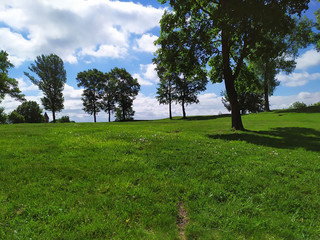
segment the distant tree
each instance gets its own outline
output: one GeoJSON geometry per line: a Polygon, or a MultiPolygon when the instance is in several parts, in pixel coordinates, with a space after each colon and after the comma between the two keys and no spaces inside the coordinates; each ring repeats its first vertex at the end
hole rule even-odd
{"type": "Polygon", "coordinates": [[[8,117],[10,123],[14,124],[19,123],[24,123],[25,121],[25,120],[24,116],[20,114],[15,110],[11,112],[8,117]]]}
{"type": "Polygon", "coordinates": [[[2,107],[0,107],[0,124],[6,124],[8,119],[8,115],[4,112],[4,108],[2,107]]]}
{"type": "Polygon", "coordinates": [[[289,109],[294,109],[299,110],[308,108],[307,107],[307,105],[305,103],[297,101],[298,102],[295,102],[291,105],[290,105],[289,109]]]}
{"type": "Polygon", "coordinates": [[[185,107],[186,105],[199,102],[197,95],[201,92],[205,90],[208,82],[205,67],[200,64],[197,58],[193,48],[186,47],[185,45],[179,45],[180,41],[183,37],[181,32],[176,32],[170,36],[172,37],[164,38],[159,38],[155,43],[161,46],[156,52],[156,56],[153,60],[157,67],[158,76],[163,79],[161,84],[165,88],[159,88],[161,95],[160,100],[165,100],[162,102],[170,102],[169,108],[173,99],[182,106],[183,118],[186,118],[186,114],[185,107]],[[173,93],[166,91],[169,89],[174,89],[174,95],[166,96],[166,93],[173,93]]]}
{"type": "Polygon", "coordinates": [[[185,47],[195,53],[197,60],[203,65],[209,65],[217,78],[211,79],[214,83],[224,81],[231,104],[232,123],[231,127],[239,131],[244,129],[241,118],[240,109],[238,101],[237,93],[235,89],[235,81],[238,77],[248,56],[266,43],[266,35],[268,34],[280,37],[285,37],[293,32],[295,16],[300,16],[302,12],[308,8],[309,0],[250,1],[239,1],[235,0],[231,1],[195,0],[159,0],[163,3],[169,3],[171,8],[170,12],[165,12],[160,22],[161,28],[160,36],[157,42],[162,42],[161,48],[166,47],[176,49],[180,47],[185,47]],[[178,32],[181,37],[173,45],[171,41],[178,32]]]}
{"type": "Polygon", "coordinates": [[[43,123],[44,121],[44,117],[42,114],[42,110],[37,102],[33,101],[27,101],[23,103],[16,109],[16,112],[23,116],[25,121],[23,122],[28,123],[43,123]]]}
{"type": "Polygon", "coordinates": [[[105,80],[102,84],[103,93],[102,100],[102,109],[106,112],[108,113],[108,120],[110,123],[111,119],[111,113],[115,111],[116,95],[116,82],[114,78],[110,78],[109,73],[105,73],[105,80]]]}
{"type": "Polygon", "coordinates": [[[173,79],[168,76],[169,77],[162,77],[160,78],[160,82],[158,85],[156,99],[158,100],[159,104],[167,104],[169,107],[169,117],[172,121],[172,102],[176,99],[175,90],[173,84],[173,79]]]}
{"type": "Polygon", "coordinates": [[[140,89],[140,85],[137,80],[130,75],[124,68],[115,68],[110,71],[110,80],[115,82],[115,99],[117,104],[116,113],[116,117],[118,121],[124,121],[133,119],[134,112],[132,108],[133,101],[138,94],[140,89]]]}
{"type": "Polygon", "coordinates": [[[103,88],[103,84],[105,80],[105,75],[100,71],[96,69],[92,69],[94,70],[82,71],[84,72],[79,72],[76,79],[77,79],[78,83],[78,87],[84,87],[84,90],[82,96],[83,106],[84,106],[83,110],[87,113],[94,116],[94,122],[96,122],[96,116],[100,111],[102,107],[103,88]]]}
{"type": "MultiPolygon", "coordinates": [[[[316,24],[317,31],[318,29],[320,32],[320,9],[318,9],[315,13],[317,21],[316,24]]],[[[315,42],[316,40],[316,47],[319,52],[320,50],[320,33],[319,33],[314,37],[316,37],[315,42]]],[[[320,2],[320,0],[317,1],[320,2]]]]}
{"type": "Polygon", "coordinates": [[[56,112],[60,112],[64,107],[63,103],[64,101],[63,93],[64,86],[66,82],[66,72],[64,68],[64,64],[61,58],[53,53],[49,55],[42,55],[37,57],[34,64],[32,64],[28,69],[37,75],[38,79],[25,72],[25,75],[30,79],[32,83],[38,86],[42,91],[45,97],[41,98],[42,104],[46,110],[52,111],[53,121],[55,124],[56,120],[55,116],[56,112]]]}
{"type": "Polygon", "coordinates": [[[70,123],[71,122],[69,116],[62,116],[61,118],[56,121],[59,123],[70,123]]]}
{"type": "Polygon", "coordinates": [[[21,92],[18,87],[18,82],[16,79],[10,78],[8,76],[8,70],[14,66],[12,65],[8,59],[8,55],[5,51],[1,50],[0,53],[0,103],[6,94],[7,95],[20,101],[24,100],[24,96],[21,92]]]}

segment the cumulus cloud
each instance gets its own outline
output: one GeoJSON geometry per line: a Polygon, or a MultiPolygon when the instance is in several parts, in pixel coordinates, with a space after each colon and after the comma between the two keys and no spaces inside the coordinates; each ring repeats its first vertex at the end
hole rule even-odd
{"type": "Polygon", "coordinates": [[[134,47],[134,50],[139,51],[153,53],[159,48],[153,44],[158,38],[157,36],[150,34],[144,34],[142,37],[136,40],[137,45],[138,46],[134,47]]]}
{"type": "Polygon", "coordinates": [[[289,107],[293,103],[297,101],[303,102],[308,105],[311,104],[318,102],[319,102],[320,98],[320,92],[316,92],[312,93],[308,92],[300,92],[300,93],[296,95],[284,96],[271,96],[270,100],[270,104],[272,109],[284,109],[289,107]]]}
{"type": "Polygon", "coordinates": [[[149,64],[143,65],[145,64],[140,64],[140,73],[133,74],[133,77],[138,79],[139,84],[141,85],[145,85],[150,86],[155,84],[159,82],[159,79],[156,70],[155,71],[156,65],[154,64],[149,64]]]}
{"type": "Polygon", "coordinates": [[[297,62],[296,69],[299,70],[305,70],[311,67],[315,66],[320,65],[320,53],[313,49],[306,52],[300,57],[298,58],[296,62],[297,62]]]}
{"type": "Polygon", "coordinates": [[[289,87],[293,87],[302,86],[306,84],[310,81],[315,80],[320,80],[320,73],[313,73],[311,74],[307,72],[297,73],[299,72],[294,72],[294,73],[287,75],[282,73],[277,76],[277,78],[284,86],[289,87]]]}
{"type": "MultiPolygon", "coordinates": [[[[4,23],[6,27],[0,28],[0,41],[3,49],[9,53],[10,59],[16,66],[27,60],[33,60],[37,55],[53,53],[57,54],[67,62],[74,63],[82,56],[87,55],[98,57],[112,57],[117,58],[122,57],[126,54],[130,44],[129,38],[134,34],[141,35],[158,26],[164,9],[159,9],[149,6],[145,6],[131,2],[125,2],[106,0],[92,0],[88,1],[84,0],[35,0],[31,1],[11,0],[2,0],[0,10],[0,22],[4,23]]],[[[141,43],[146,41],[144,35],[137,42],[141,43]]]]}

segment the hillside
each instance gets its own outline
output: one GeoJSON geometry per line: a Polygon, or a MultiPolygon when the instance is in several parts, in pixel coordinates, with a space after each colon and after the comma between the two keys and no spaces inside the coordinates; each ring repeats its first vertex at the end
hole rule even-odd
{"type": "Polygon", "coordinates": [[[218,116],[190,117],[186,120],[176,119],[172,120],[144,121],[117,123],[25,124],[0,126],[0,239],[210,239],[320,239],[320,112],[298,112],[278,111],[269,113],[250,114],[243,117],[246,132],[235,132],[230,129],[230,116],[218,116]]]}

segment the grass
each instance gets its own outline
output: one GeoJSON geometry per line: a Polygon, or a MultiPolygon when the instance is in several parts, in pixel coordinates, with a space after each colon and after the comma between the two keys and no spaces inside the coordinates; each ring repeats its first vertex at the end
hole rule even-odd
{"type": "Polygon", "coordinates": [[[183,205],[189,220],[184,232],[187,239],[320,239],[320,111],[300,112],[281,111],[268,113],[252,114],[242,117],[247,131],[235,132],[230,130],[230,116],[210,117],[192,117],[184,119],[115,123],[26,124],[0,126],[0,239],[179,239],[179,229],[177,225],[179,206],[183,205]]]}

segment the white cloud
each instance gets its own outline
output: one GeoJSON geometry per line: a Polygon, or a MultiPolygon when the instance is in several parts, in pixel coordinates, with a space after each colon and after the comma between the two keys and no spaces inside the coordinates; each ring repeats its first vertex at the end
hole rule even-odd
{"type": "Polygon", "coordinates": [[[129,48],[129,39],[132,34],[144,34],[155,27],[159,27],[159,21],[163,13],[163,9],[159,9],[149,6],[148,7],[131,2],[125,2],[106,0],[92,0],[88,1],[84,0],[35,0],[31,1],[11,0],[2,0],[0,10],[0,22],[3,22],[7,27],[0,28],[0,36],[1,48],[7,51],[10,55],[10,59],[14,64],[18,65],[27,60],[33,60],[37,55],[53,53],[57,54],[67,62],[74,63],[84,54],[99,57],[123,57],[129,48]],[[101,47],[96,49],[97,45],[101,47]]]}
{"type": "Polygon", "coordinates": [[[287,87],[293,87],[302,86],[306,84],[310,81],[315,80],[320,80],[320,73],[313,73],[311,74],[307,72],[305,72],[299,73],[295,72],[293,73],[288,75],[281,73],[277,76],[277,79],[287,87]]]}
{"type": "Polygon", "coordinates": [[[296,60],[297,64],[296,69],[299,70],[305,70],[311,67],[315,66],[320,65],[320,52],[317,52],[317,51],[313,49],[306,52],[300,57],[296,60]]]}
{"type": "Polygon", "coordinates": [[[23,92],[30,91],[35,91],[39,90],[37,86],[31,83],[32,84],[29,84],[22,79],[24,78],[17,78],[16,80],[18,81],[18,85],[19,89],[23,92]]]}
{"type": "Polygon", "coordinates": [[[153,53],[159,48],[153,44],[158,38],[157,36],[150,34],[144,34],[142,37],[136,40],[137,46],[138,47],[134,47],[134,50],[139,51],[153,53]]]}
{"type": "Polygon", "coordinates": [[[320,92],[308,93],[310,92],[300,92],[300,93],[296,95],[284,96],[271,96],[270,100],[270,104],[272,109],[284,109],[289,107],[293,103],[297,101],[303,102],[308,105],[315,103],[320,101],[320,92]]]}
{"type": "Polygon", "coordinates": [[[140,64],[140,73],[133,74],[133,77],[138,79],[139,84],[142,85],[148,85],[150,86],[155,84],[159,82],[159,79],[156,70],[155,71],[156,65],[154,64],[149,64],[143,65],[145,64],[140,64]]]}

